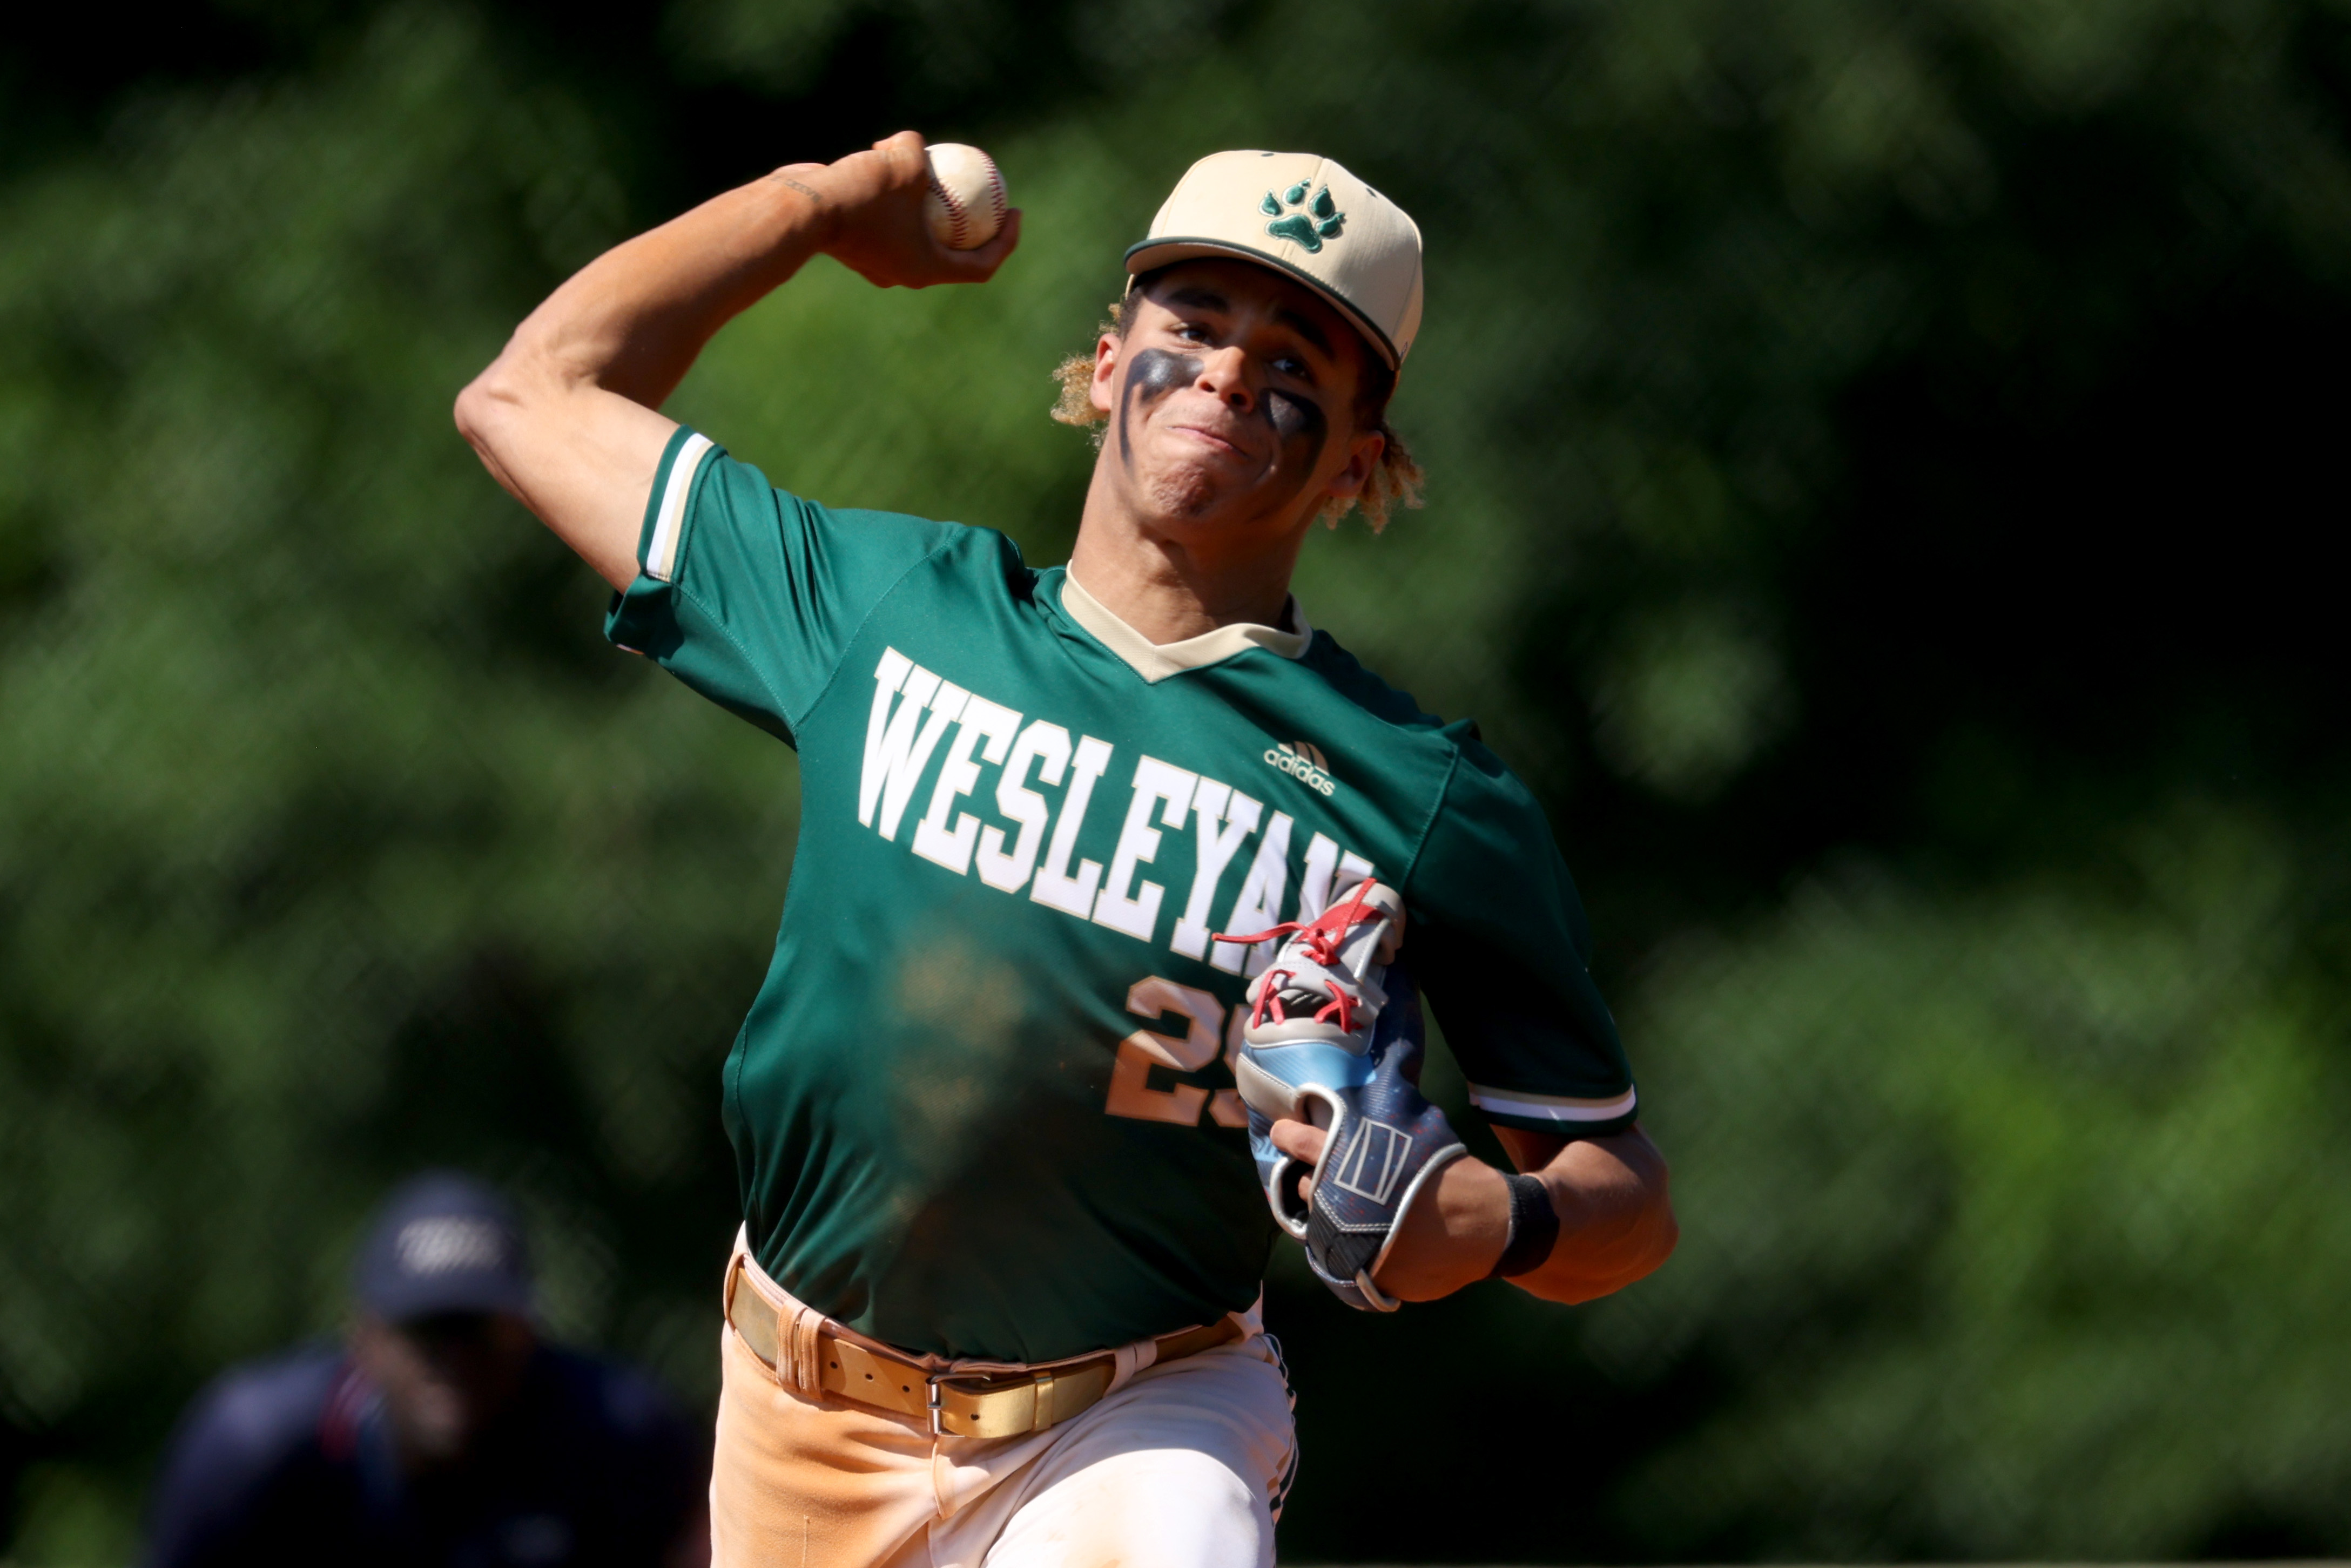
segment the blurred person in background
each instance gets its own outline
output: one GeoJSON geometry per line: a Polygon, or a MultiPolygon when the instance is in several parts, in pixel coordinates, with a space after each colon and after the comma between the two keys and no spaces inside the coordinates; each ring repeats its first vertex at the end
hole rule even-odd
{"type": "Polygon", "coordinates": [[[415,1178],[392,1194],[376,1218],[354,1269],[356,1314],[347,1345],[321,1345],[229,1370],[199,1397],[179,1425],[150,1504],[148,1563],[156,1568],[254,1563],[642,1565],[674,1568],[707,1563],[707,1444],[644,1375],[545,1343],[532,1320],[534,1292],[524,1235],[512,1208],[496,1190],[462,1175],[437,1171],[415,1178]]]}

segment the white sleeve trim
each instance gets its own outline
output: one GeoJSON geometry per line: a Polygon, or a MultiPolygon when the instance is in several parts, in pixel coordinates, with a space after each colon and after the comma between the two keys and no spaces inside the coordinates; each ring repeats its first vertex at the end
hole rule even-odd
{"type": "Polygon", "coordinates": [[[666,582],[672,579],[685,507],[698,467],[715,444],[698,432],[690,432],[671,463],[643,565],[647,576],[666,582]]]}
{"type": "Polygon", "coordinates": [[[1637,1093],[1633,1087],[1617,1096],[1604,1098],[1579,1098],[1489,1088],[1472,1084],[1468,1087],[1472,1105],[1486,1112],[1532,1119],[1575,1123],[1594,1123],[1617,1119],[1635,1111],[1637,1093]]]}

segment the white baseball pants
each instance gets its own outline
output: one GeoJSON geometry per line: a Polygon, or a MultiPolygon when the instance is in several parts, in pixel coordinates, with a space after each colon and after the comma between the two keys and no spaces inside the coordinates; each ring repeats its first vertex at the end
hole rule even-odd
{"type": "MultiPolygon", "coordinates": [[[[1278,1356],[1252,1311],[1246,1338],[1136,1373],[1092,1407],[1046,1432],[991,1440],[933,1435],[925,1421],[792,1386],[748,1348],[730,1324],[722,1328],[724,1372],[711,1496],[714,1568],[1270,1568],[1274,1521],[1296,1459],[1290,1394],[1278,1356]]],[[[790,1301],[747,1259],[763,1295],[790,1301]]]]}

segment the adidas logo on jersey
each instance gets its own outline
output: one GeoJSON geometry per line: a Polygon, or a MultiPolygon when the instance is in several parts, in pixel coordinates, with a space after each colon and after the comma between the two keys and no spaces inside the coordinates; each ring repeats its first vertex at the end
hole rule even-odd
{"type": "Polygon", "coordinates": [[[1310,742],[1300,741],[1279,743],[1263,753],[1263,760],[1267,764],[1290,774],[1326,797],[1334,794],[1335,783],[1327,771],[1327,762],[1322,753],[1310,742]]]}

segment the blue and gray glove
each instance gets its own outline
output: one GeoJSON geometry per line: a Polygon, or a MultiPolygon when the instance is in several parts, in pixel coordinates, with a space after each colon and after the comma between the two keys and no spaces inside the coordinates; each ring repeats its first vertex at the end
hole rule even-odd
{"type": "Polygon", "coordinates": [[[1251,1012],[1235,1076],[1249,1110],[1251,1149],[1269,1204],[1280,1228],[1304,1244],[1311,1269],[1340,1299],[1361,1310],[1395,1311],[1401,1303],[1373,1282],[1405,1214],[1435,1173],[1467,1151],[1442,1113],[1421,1094],[1417,1082],[1425,1054],[1425,1034],[1416,992],[1395,957],[1405,919],[1400,898],[1382,884],[1365,880],[1313,920],[1222,940],[1287,939],[1249,992],[1251,1012]],[[1330,1137],[1311,1171],[1272,1145],[1270,1123],[1286,1117],[1325,1128],[1330,1137]]]}

